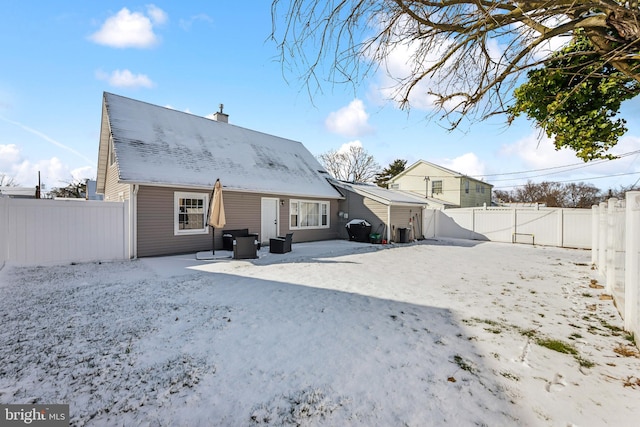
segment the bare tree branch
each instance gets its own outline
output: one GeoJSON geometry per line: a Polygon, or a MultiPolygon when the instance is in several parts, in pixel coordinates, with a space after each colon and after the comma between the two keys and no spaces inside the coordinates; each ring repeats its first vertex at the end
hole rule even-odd
{"type": "Polygon", "coordinates": [[[371,73],[381,69],[395,82],[392,95],[401,107],[409,108],[416,98],[429,95],[433,96],[433,114],[441,114],[449,119],[452,127],[457,127],[462,116],[481,119],[503,111],[521,74],[531,68],[545,64],[554,49],[543,52],[542,47],[564,35],[567,41],[574,31],[583,29],[603,60],[631,78],[640,81],[640,12],[638,1],[596,0],[445,0],[441,1],[409,0],[378,1],[374,0],[273,0],[272,7],[273,24],[271,37],[277,42],[283,64],[287,67],[295,64],[303,70],[302,76],[311,94],[320,89],[324,81],[357,83],[371,73]],[[391,65],[394,55],[407,50],[406,67],[402,73],[391,65]]]}

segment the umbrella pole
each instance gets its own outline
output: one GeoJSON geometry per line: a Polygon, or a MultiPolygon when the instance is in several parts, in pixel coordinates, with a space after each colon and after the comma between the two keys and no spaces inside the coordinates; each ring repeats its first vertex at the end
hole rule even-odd
{"type": "Polygon", "coordinates": [[[215,254],[215,227],[212,227],[213,232],[212,233],[212,254],[215,254]]]}

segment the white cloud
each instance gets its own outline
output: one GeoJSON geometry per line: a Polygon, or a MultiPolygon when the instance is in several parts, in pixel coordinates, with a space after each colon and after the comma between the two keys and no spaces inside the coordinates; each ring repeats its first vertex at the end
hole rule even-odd
{"type": "Polygon", "coordinates": [[[38,173],[40,172],[41,181],[44,185],[45,192],[55,187],[65,186],[73,181],[88,178],[95,179],[96,174],[95,167],[88,166],[72,169],[58,158],[54,157],[47,159],[32,160],[24,158],[19,147],[14,144],[4,145],[0,144],[0,173],[4,173],[9,177],[13,178],[16,184],[23,187],[35,187],[38,182],[38,173]]]}
{"type": "Polygon", "coordinates": [[[116,14],[108,18],[97,32],[88,37],[96,43],[112,47],[121,48],[151,48],[159,43],[158,37],[154,32],[154,26],[161,25],[166,22],[168,18],[165,12],[153,5],[147,5],[147,14],[136,12],[131,12],[128,8],[123,8],[116,14]]]}
{"type": "Polygon", "coordinates": [[[611,150],[611,154],[623,156],[618,159],[609,161],[605,160],[597,160],[585,163],[575,155],[574,151],[568,149],[556,150],[552,140],[546,136],[539,138],[536,132],[532,133],[514,143],[502,146],[498,154],[502,164],[506,166],[500,168],[500,172],[509,172],[532,171],[524,174],[496,176],[494,184],[501,186],[507,186],[525,183],[529,179],[535,182],[548,181],[578,181],[591,182],[597,187],[603,189],[633,184],[640,176],[631,174],[640,171],[640,153],[629,154],[640,150],[640,137],[629,135],[622,137],[616,147],[611,150]]]}
{"type": "Polygon", "coordinates": [[[195,22],[204,22],[209,24],[213,24],[213,19],[205,14],[200,14],[189,17],[189,19],[182,19],[178,22],[181,28],[186,31],[190,31],[192,27],[195,22]]]}
{"type": "Polygon", "coordinates": [[[147,11],[148,15],[151,19],[154,24],[161,25],[168,21],[168,15],[163,10],[152,4],[147,5],[147,11]]]}
{"type": "Polygon", "coordinates": [[[440,162],[442,166],[469,176],[480,178],[486,173],[485,164],[474,153],[470,152],[462,155],[453,159],[446,159],[440,162]]]}
{"type": "Polygon", "coordinates": [[[4,172],[8,169],[10,165],[14,164],[20,160],[20,155],[18,146],[14,144],[8,144],[6,145],[0,144],[0,172],[4,172]]]}
{"type": "Polygon", "coordinates": [[[354,137],[372,132],[372,128],[368,122],[369,115],[365,110],[363,102],[358,99],[354,99],[349,105],[329,114],[325,121],[325,125],[328,130],[337,134],[348,137],[354,137]]]}
{"type": "Polygon", "coordinates": [[[502,156],[514,157],[522,161],[526,169],[537,169],[565,165],[579,162],[574,152],[566,149],[560,150],[556,150],[552,140],[545,135],[539,136],[538,132],[534,131],[525,137],[512,144],[503,145],[498,153],[502,156]]]}
{"type": "Polygon", "coordinates": [[[145,74],[134,74],[127,69],[122,70],[115,70],[110,74],[100,70],[96,72],[96,79],[107,81],[112,86],[116,87],[135,88],[140,87],[151,88],[155,86],[154,82],[145,74]]]}
{"type": "Polygon", "coordinates": [[[341,147],[336,151],[339,153],[348,153],[351,147],[356,147],[363,148],[363,146],[362,142],[358,140],[354,140],[341,145],[341,147]]]}

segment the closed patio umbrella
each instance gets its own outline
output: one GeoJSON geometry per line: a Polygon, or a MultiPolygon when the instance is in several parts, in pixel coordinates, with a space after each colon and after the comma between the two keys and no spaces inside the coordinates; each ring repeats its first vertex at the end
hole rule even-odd
{"type": "Polygon", "coordinates": [[[224,226],[226,222],[222,192],[222,185],[219,179],[217,179],[213,188],[211,200],[209,208],[208,225],[213,228],[212,253],[215,253],[215,227],[220,228],[224,226]]]}

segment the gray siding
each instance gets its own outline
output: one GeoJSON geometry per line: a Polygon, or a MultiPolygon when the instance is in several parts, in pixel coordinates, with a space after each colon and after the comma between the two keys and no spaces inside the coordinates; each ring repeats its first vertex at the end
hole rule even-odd
{"type": "MultiPolygon", "coordinates": [[[[289,199],[285,199],[284,206],[280,206],[280,234],[283,235],[293,232],[293,242],[303,242],[325,240],[341,238],[338,231],[340,224],[338,216],[338,200],[330,200],[329,224],[331,228],[302,230],[298,229],[290,229],[289,206],[289,199]]],[[[328,199],[306,198],[295,198],[295,200],[324,201],[328,199]]]]}
{"type": "MultiPolygon", "coordinates": [[[[175,191],[197,192],[210,195],[210,192],[187,189],[141,186],[137,198],[137,222],[138,256],[142,257],[175,254],[211,250],[212,240],[211,234],[174,236],[174,195],[175,191]]],[[[284,235],[289,232],[294,232],[293,242],[298,242],[333,239],[338,237],[337,229],[338,225],[337,217],[338,205],[336,200],[330,201],[330,228],[314,230],[289,230],[289,199],[276,195],[223,191],[223,196],[226,220],[224,228],[215,230],[215,249],[222,249],[222,229],[239,229],[248,228],[250,233],[261,233],[261,199],[265,197],[278,198],[284,201],[284,205],[280,207],[280,234],[284,235]]]]}
{"type": "MultiPolygon", "coordinates": [[[[138,257],[165,255],[207,250],[211,250],[211,234],[174,236],[174,191],[181,191],[198,192],[189,190],[180,190],[168,188],[141,186],[137,195],[137,253],[138,257]]],[[[221,247],[221,236],[220,243],[216,245],[221,247]]],[[[218,229],[215,236],[219,234],[218,229]]]]}
{"type": "Polygon", "coordinates": [[[346,223],[354,219],[364,219],[372,225],[372,232],[376,232],[383,233],[385,223],[387,223],[387,206],[381,203],[365,197],[359,194],[350,191],[346,191],[346,198],[339,203],[340,210],[349,214],[347,219],[339,218],[339,233],[342,238],[348,238],[348,234],[345,227],[346,223]]]}

